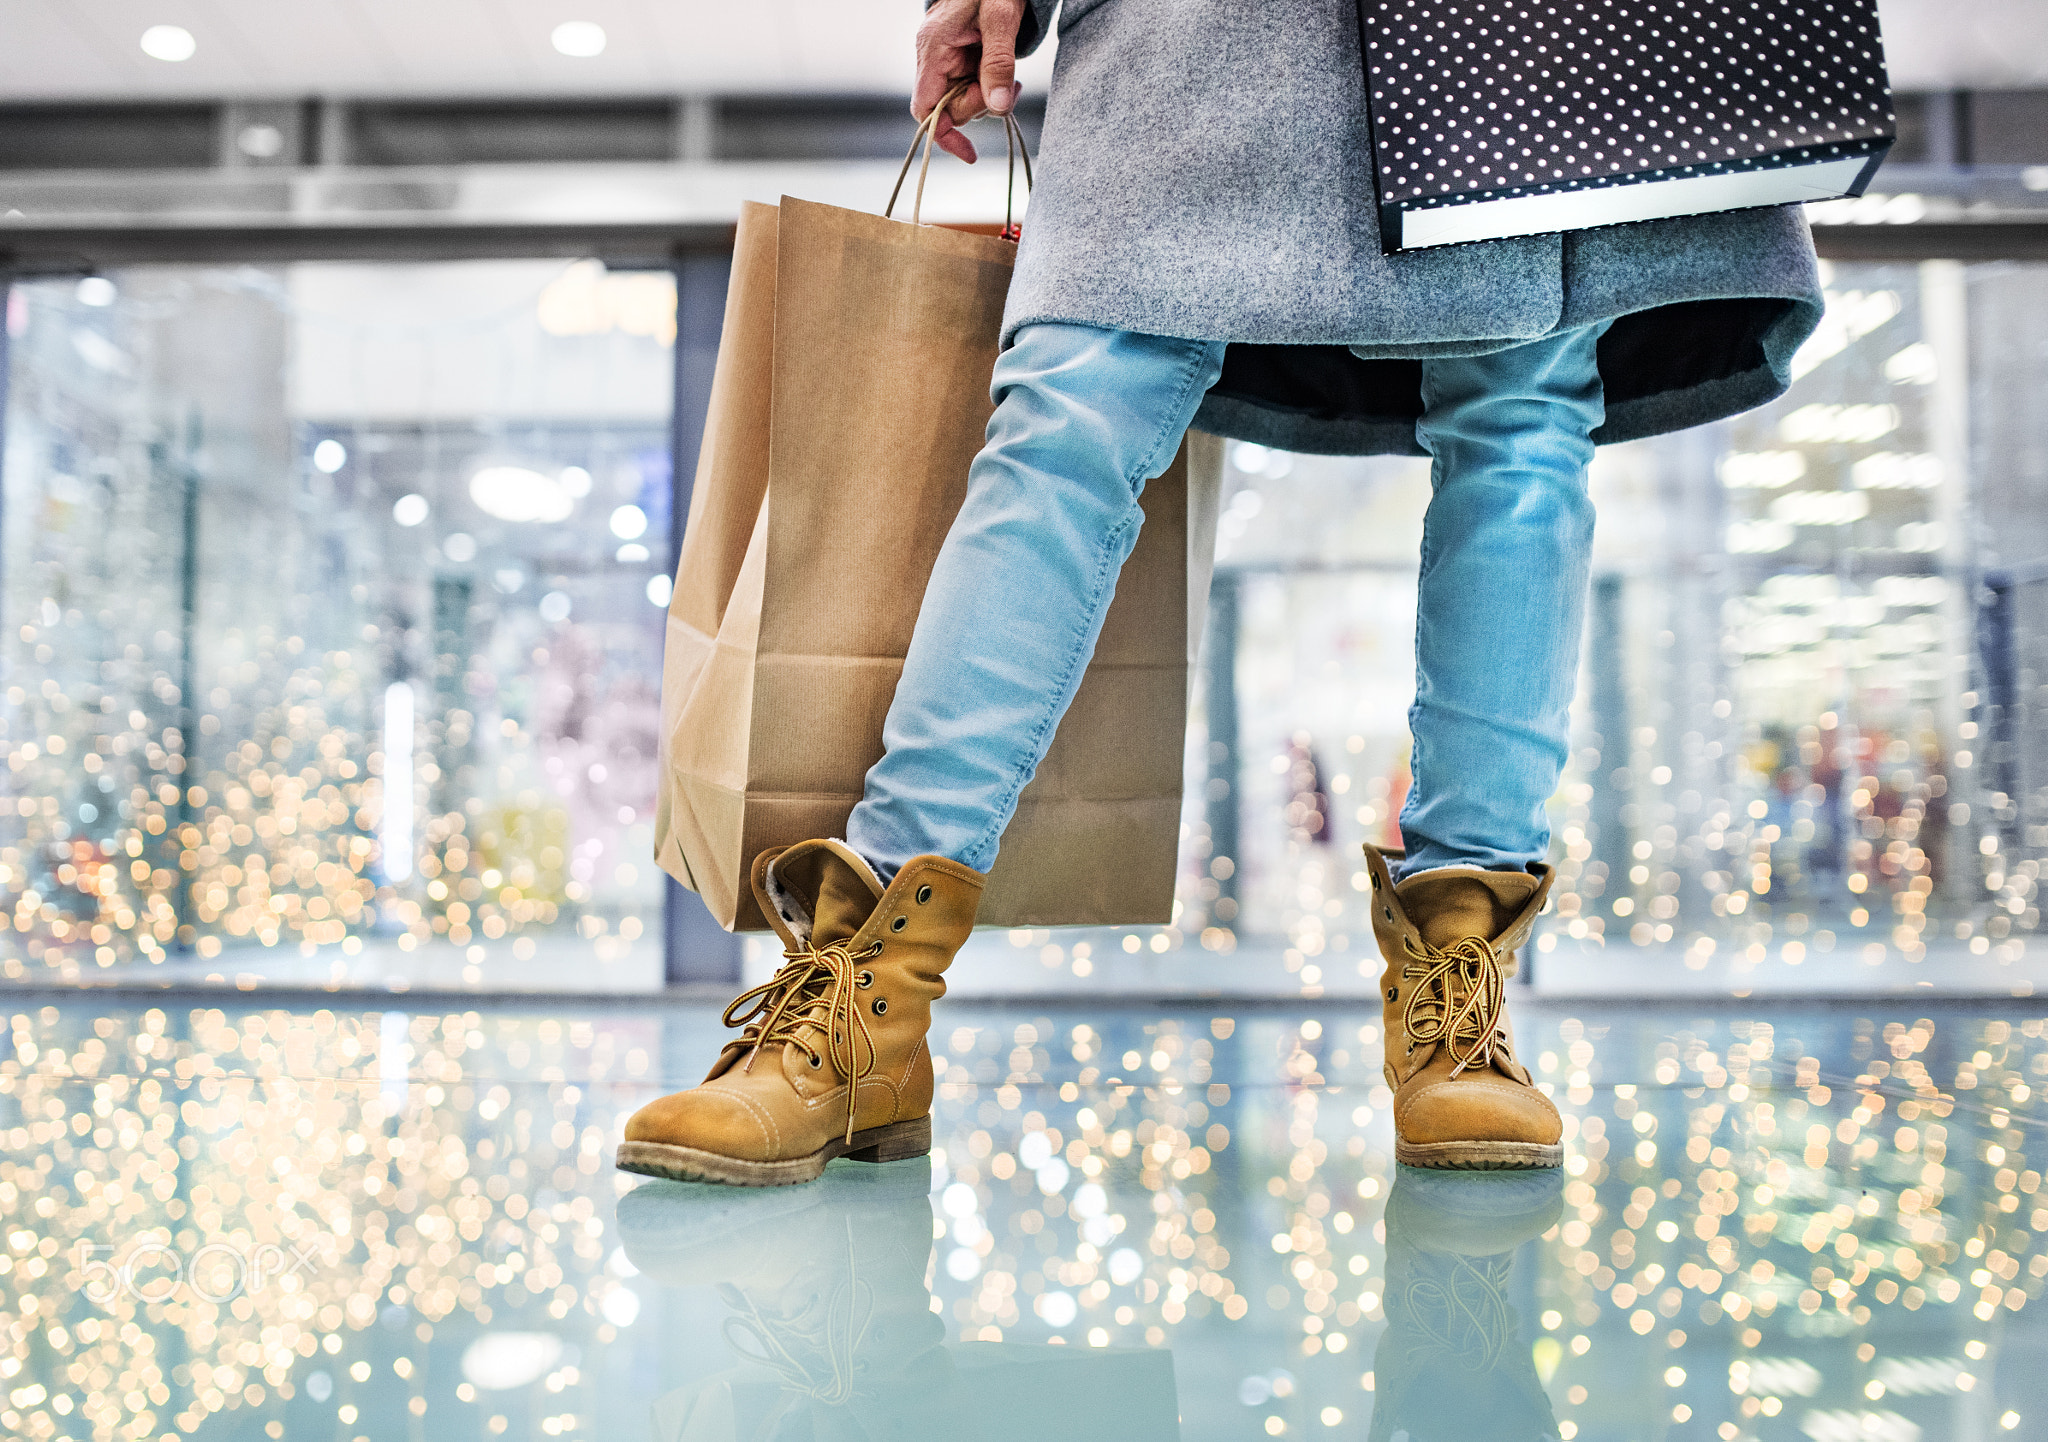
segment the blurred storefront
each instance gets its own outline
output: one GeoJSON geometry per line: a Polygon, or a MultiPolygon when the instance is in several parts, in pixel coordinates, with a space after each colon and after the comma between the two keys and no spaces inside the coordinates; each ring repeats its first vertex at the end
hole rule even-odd
{"type": "Polygon", "coordinates": [[[15,285],[10,294],[4,562],[11,784],[0,859],[13,916],[6,974],[78,978],[146,965],[228,977],[257,954],[270,977],[321,981],[342,957],[416,977],[477,981],[485,942],[599,985],[659,985],[662,892],[651,849],[662,610],[669,583],[675,279],[667,273],[610,273],[597,263],[513,262],[248,268],[147,267],[15,285]]]}
{"type": "MultiPolygon", "coordinates": [[[[7,275],[4,515],[0,530],[0,718],[10,770],[0,829],[7,979],[630,990],[734,975],[741,954],[649,860],[663,597],[717,344],[730,220],[741,197],[796,193],[872,208],[887,192],[883,110],[731,101],[667,110],[672,156],[550,163],[538,121],[519,155],[462,151],[468,112],[329,107],[294,160],[190,172],[21,169],[4,180],[0,270],[7,275]],[[412,149],[321,148],[404,120],[412,149]]],[[[1529,968],[1539,986],[1594,992],[1685,977],[1716,991],[1901,989],[1935,977],[2003,991],[2048,983],[2048,956],[2028,955],[2048,814],[2040,708],[2048,549],[2040,330],[2048,317],[2047,168],[1970,162],[1939,126],[1912,136],[1878,194],[1814,214],[1827,264],[1828,315],[1780,402],[1727,423],[1601,451],[1591,481],[1601,515],[1572,763],[1552,806],[1561,881],[1529,968]]],[[[1203,670],[1188,741],[1181,898],[1170,926],[1105,932],[1018,931],[977,940],[958,969],[973,990],[1116,989],[1346,994],[1372,985],[1358,843],[1395,844],[1405,790],[1416,554],[1429,493],[1427,461],[1293,455],[1232,447],[1203,670]]],[[[932,211],[949,221],[1000,208],[1001,173],[952,167],[933,179],[932,211]]],[[[751,942],[747,970],[773,969],[773,948],[751,942]]],[[[1922,95],[1908,117],[1948,113],[1922,95]]]]}
{"type": "MultiPolygon", "coordinates": [[[[1827,265],[1828,320],[1795,361],[1795,385],[1779,402],[1721,425],[1601,451],[1591,477],[1600,517],[1572,764],[1552,806],[1560,882],[1535,963],[1627,947],[1647,966],[1792,964],[1830,952],[1914,964],[1955,954],[2015,961],[2041,919],[2034,892],[2047,839],[2034,726],[2043,641],[2036,614],[2043,568],[2040,407],[2019,402],[2048,384],[2037,337],[2048,296],[2048,266],[1935,262],[1827,265]]],[[[1280,933],[1304,983],[1377,965],[1360,901],[1359,841],[1398,845],[1397,813],[1408,784],[1406,710],[1413,696],[1414,562],[1429,492],[1428,462],[1293,456],[1236,446],[1219,550],[1220,630],[1237,633],[1235,667],[1212,671],[1208,729],[1226,705],[1228,746],[1197,734],[1190,759],[1207,790],[1194,810],[1183,932],[1214,948],[1280,933]]]]}
{"type": "MultiPolygon", "coordinates": [[[[180,976],[477,982],[491,953],[550,970],[548,949],[598,962],[607,987],[660,984],[663,890],[649,861],[662,611],[673,520],[674,276],[540,260],[393,264],[167,265],[15,283],[10,292],[4,561],[11,793],[4,848],[15,980],[171,967],[180,976]]],[[[1940,261],[1830,264],[1828,316],[1785,399],[1733,422],[1602,451],[1592,478],[1602,517],[1573,761],[1553,806],[1561,886],[1536,962],[1631,948],[1648,965],[1727,968],[1837,955],[1910,964],[1948,955],[2017,960],[2041,916],[2032,898],[2048,836],[2036,708],[2048,515],[2029,492],[2040,458],[2038,318],[2048,311],[2048,266],[1940,261]]],[[[1406,772],[1416,549],[1429,490],[1427,461],[1299,456],[1233,447],[1203,701],[1190,736],[1186,874],[1179,919],[1163,932],[1053,942],[1058,970],[1125,952],[1276,950],[1297,987],[1374,969],[1359,900],[1358,842],[1396,843],[1406,772]]]]}

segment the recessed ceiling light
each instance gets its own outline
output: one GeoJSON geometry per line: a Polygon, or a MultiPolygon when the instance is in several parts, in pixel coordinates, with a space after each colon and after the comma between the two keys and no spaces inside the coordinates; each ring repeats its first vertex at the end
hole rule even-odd
{"type": "Polygon", "coordinates": [[[393,507],[393,519],[401,526],[410,528],[423,523],[430,513],[430,505],[426,498],[416,493],[410,493],[398,498],[393,507]]]}
{"type": "Polygon", "coordinates": [[[589,58],[599,56],[606,49],[607,38],[602,26],[586,21],[571,21],[560,24],[553,30],[551,38],[554,48],[563,55],[578,58],[589,58]]]}
{"type": "Polygon", "coordinates": [[[329,438],[319,442],[313,450],[312,461],[317,470],[327,474],[335,474],[347,463],[348,455],[346,447],[339,441],[329,438]]]}
{"type": "Polygon", "coordinates": [[[140,41],[141,48],[146,55],[159,60],[173,63],[185,61],[196,53],[196,40],[189,30],[173,25],[155,25],[145,30],[140,41]]]}
{"type": "Polygon", "coordinates": [[[236,141],[237,147],[244,155],[257,159],[271,159],[279,155],[284,147],[284,135],[278,126],[266,124],[257,124],[246,127],[239,132],[236,141]]]}

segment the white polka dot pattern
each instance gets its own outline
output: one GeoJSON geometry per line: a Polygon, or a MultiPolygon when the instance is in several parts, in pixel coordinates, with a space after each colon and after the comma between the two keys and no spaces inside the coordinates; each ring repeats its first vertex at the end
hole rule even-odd
{"type": "Polygon", "coordinates": [[[1381,203],[1405,210],[1444,204],[1479,193],[1527,195],[1677,176],[1707,175],[1882,150],[1894,129],[1874,0],[1460,0],[1361,0],[1381,203]]]}

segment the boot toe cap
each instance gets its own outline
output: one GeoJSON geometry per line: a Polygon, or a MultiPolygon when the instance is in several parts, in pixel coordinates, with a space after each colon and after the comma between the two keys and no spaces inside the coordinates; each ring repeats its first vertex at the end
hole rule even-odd
{"type": "Polygon", "coordinates": [[[1397,1103],[1397,1127],[1402,1138],[1413,1143],[1460,1141],[1495,1141],[1554,1145],[1562,1139],[1561,1117],[1549,1099],[1533,1089],[1491,1073],[1428,1084],[1397,1103]]]}
{"type": "Polygon", "coordinates": [[[685,1147],[722,1156],[754,1160],[773,1160],[778,1158],[778,1131],[758,1104],[739,1094],[709,1085],[661,1097],[643,1106],[628,1119],[623,1140],[685,1147]]]}

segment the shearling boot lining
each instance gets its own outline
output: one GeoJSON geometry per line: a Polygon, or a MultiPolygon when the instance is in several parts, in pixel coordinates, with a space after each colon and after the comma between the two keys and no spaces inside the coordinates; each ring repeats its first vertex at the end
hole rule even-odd
{"type": "MultiPolygon", "coordinates": [[[[814,921],[813,912],[808,902],[792,889],[785,885],[779,873],[780,857],[765,870],[765,886],[778,911],[786,921],[800,945],[810,946],[814,921]]],[[[878,896],[886,890],[872,866],[842,838],[831,838],[835,855],[857,868],[871,883],[878,896]]]]}

